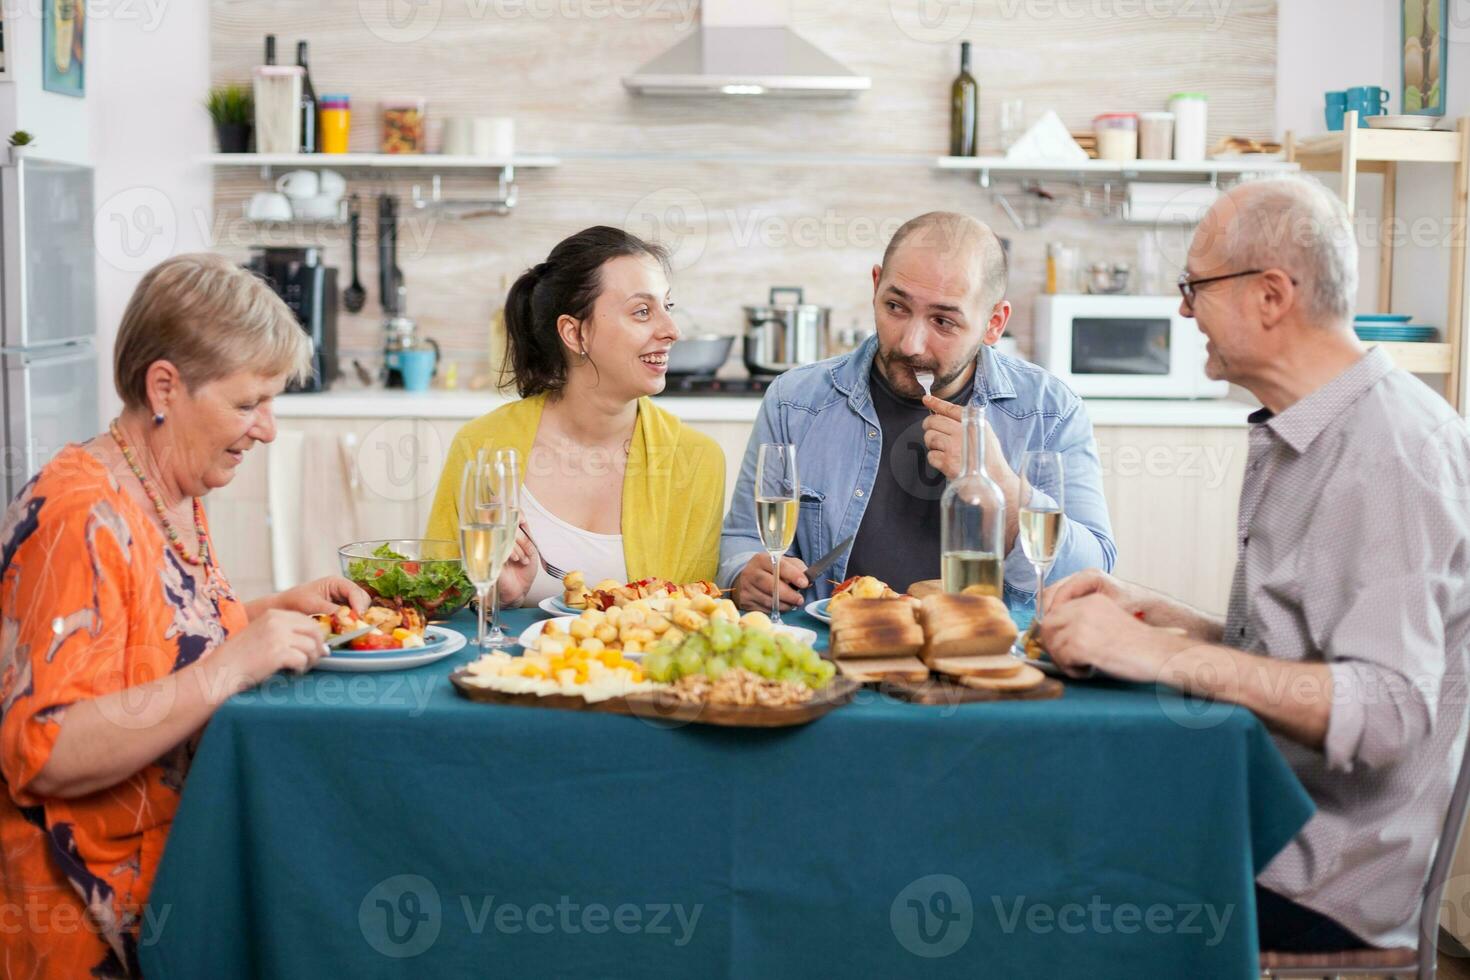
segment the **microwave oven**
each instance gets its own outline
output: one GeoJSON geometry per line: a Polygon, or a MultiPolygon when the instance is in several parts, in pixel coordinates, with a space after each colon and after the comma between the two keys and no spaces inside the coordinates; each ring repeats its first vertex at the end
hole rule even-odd
{"type": "Polygon", "coordinates": [[[1179,297],[1045,294],[1038,297],[1034,345],[1035,361],[1068,384],[1079,396],[1109,398],[1222,398],[1228,394],[1229,383],[1205,376],[1206,339],[1193,320],[1179,314],[1179,297]]]}

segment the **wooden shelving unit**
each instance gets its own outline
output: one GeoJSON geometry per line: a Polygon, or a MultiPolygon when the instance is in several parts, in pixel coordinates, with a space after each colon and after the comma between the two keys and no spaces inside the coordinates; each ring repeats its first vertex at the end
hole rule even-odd
{"type": "MultiPolygon", "coordinates": [[[[1355,213],[1358,201],[1357,174],[1365,172],[1383,174],[1382,223],[1391,227],[1396,215],[1396,184],[1398,163],[1453,165],[1449,298],[1443,343],[1380,343],[1403,369],[1416,373],[1447,375],[1445,396],[1458,410],[1464,374],[1464,339],[1466,335],[1467,206],[1470,202],[1470,117],[1461,118],[1453,131],[1419,131],[1358,128],[1355,111],[1346,113],[1343,130],[1297,142],[1289,132],[1286,140],[1288,159],[1300,164],[1302,170],[1339,173],[1341,180],[1341,193],[1350,215],[1355,213]]],[[[1386,242],[1380,252],[1378,312],[1392,312],[1392,296],[1394,247],[1386,242]]]]}

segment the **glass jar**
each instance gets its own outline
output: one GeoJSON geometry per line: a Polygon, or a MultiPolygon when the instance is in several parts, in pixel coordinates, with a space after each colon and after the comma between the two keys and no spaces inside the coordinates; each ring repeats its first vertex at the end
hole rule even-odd
{"type": "Polygon", "coordinates": [[[1139,114],[1139,158],[1146,160],[1171,160],[1173,155],[1173,139],[1174,117],[1171,112],[1145,112],[1139,114]]]}
{"type": "Polygon", "coordinates": [[[418,154],[426,152],[425,127],[426,100],[422,98],[402,98],[382,101],[381,105],[382,125],[381,152],[386,153],[418,154]]]}
{"type": "Polygon", "coordinates": [[[327,154],[344,154],[348,152],[350,128],[350,100],[347,95],[337,94],[328,94],[320,97],[318,105],[319,116],[318,127],[320,142],[320,152],[327,154]]]}
{"type": "Polygon", "coordinates": [[[1099,158],[1112,161],[1129,161],[1138,159],[1138,116],[1132,113],[1105,113],[1094,118],[1094,126],[1099,158]]]}
{"type": "Polygon", "coordinates": [[[1197,162],[1205,159],[1207,142],[1207,117],[1208,103],[1205,95],[1201,93],[1177,93],[1170,98],[1169,107],[1174,117],[1174,159],[1180,161],[1197,162]]]}

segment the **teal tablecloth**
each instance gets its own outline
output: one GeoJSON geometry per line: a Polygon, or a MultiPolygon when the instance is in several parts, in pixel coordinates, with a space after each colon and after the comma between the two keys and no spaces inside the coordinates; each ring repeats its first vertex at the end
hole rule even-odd
{"type": "MultiPolygon", "coordinates": [[[[482,705],[457,696],[446,675],[475,654],[469,649],[429,668],[381,674],[284,677],[226,703],[211,721],[194,762],[154,889],[140,955],[149,978],[560,975],[780,978],[839,975],[1255,977],[1254,875],[1303,825],[1313,806],[1257,720],[1246,711],[1106,682],[1069,684],[1063,700],[922,708],[873,693],[807,727],[769,731],[661,727],[630,717],[482,705]]],[[[540,614],[516,611],[507,618],[517,630],[540,614]]]]}

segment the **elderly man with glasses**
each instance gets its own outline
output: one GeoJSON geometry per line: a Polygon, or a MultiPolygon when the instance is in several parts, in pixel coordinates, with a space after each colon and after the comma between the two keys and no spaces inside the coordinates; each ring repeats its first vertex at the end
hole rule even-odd
{"type": "Polygon", "coordinates": [[[1306,952],[1416,946],[1419,903],[1464,748],[1468,720],[1464,700],[1470,621],[1470,435],[1449,404],[1377,348],[1365,349],[1351,330],[1359,259],[1351,222],[1342,203],[1315,181],[1293,175],[1243,183],[1216,203],[1196,232],[1181,281],[1182,309],[1208,338],[1207,373],[1249,388],[1265,406],[1253,415],[1238,521],[1236,571],[1223,621],[1097,571],[1082,572],[1049,588],[1041,640],[1054,659],[1069,670],[1092,666],[1124,679],[1161,683],[1249,708],[1261,718],[1317,805],[1315,816],[1257,878],[1257,909],[1262,948],[1306,952]]]}

